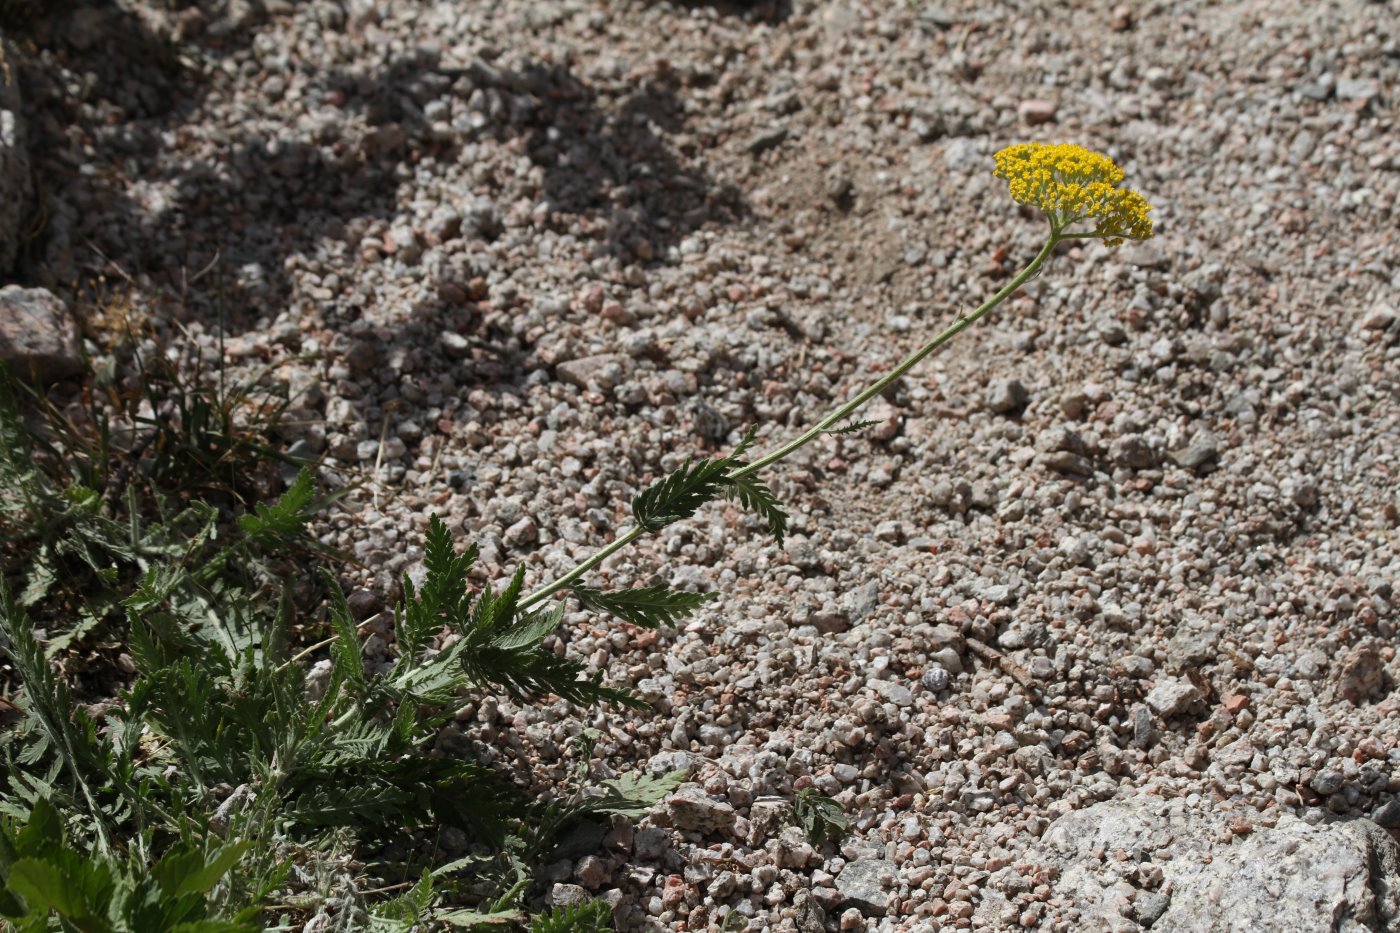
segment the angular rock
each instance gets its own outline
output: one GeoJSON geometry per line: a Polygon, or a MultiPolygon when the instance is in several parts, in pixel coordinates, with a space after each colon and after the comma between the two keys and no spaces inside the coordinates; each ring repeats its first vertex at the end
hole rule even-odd
{"type": "Polygon", "coordinates": [[[550,891],[549,899],[550,905],[557,908],[574,906],[585,903],[592,898],[587,889],[579,885],[572,884],[556,883],[550,891]]]}
{"type": "Polygon", "coordinates": [[[603,354],[562,362],[556,367],[556,373],[559,379],[582,389],[593,387],[604,389],[613,388],[624,380],[629,370],[631,360],[627,356],[620,354],[603,354]]]}
{"type": "Polygon", "coordinates": [[[984,396],[984,404],[987,409],[998,414],[1012,414],[1024,409],[1029,400],[1029,395],[1023,384],[1016,380],[1005,380],[996,382],[989,386],[984,396]]]}
{"type": "MultiPolygon", "coordinates": [[[[1052,879],[1050,899],[1063,905],[1063,917],[1072,929],[1154,930],[1181,933],[1236,930],[1265,931],[1375,931],[1400,929],[1400,848],[1385,831],[1366,819],[1342,819],[1313,826],[1286,813],[1273,828],[1255,825],[1240,833],[1240,812],[1194,810],[1185,800],[1143,796],[1098,804],[1057,819],[1021,859],[1052,879]],[[1154,878],[1160,872],[1161,883],[1137,886],[1122,879],[1154,878]]],[[[993,875],[979,910],[986,920],[1008,903],[1003,885],[1015,886],[1016,865],[993,875]]]]}
{"type": "Polygon", "coordinates": [[[7,275],[14,266],[28,218],[32,189],[26,130],[17,83],[16,53],[13,46],[0,35],[0,275],[7,275]]]}
{"type": "Polygon", "coordinates": [[[1022,119],[1031,125],[1042,125],[1054,121],[1058,106],[1052,101],[1041,99],[1029,99],[1021,102],[1018,106],[1018,112],[1022,119]]]}
{"type": "Polygon", "coordinates": [[[83,370],[79,331],[64,302],[47,290],[9,285],[0,290],[0,361],[6,364],[15,376],[49,382],[75,375],[83,370]]]}
{"type": "Polygon", "coordinates": [[[1041,454],[1038,458],[1039,462],[1050,469],[1060,473],[1084,476],[1092,476],[1094,471],[1092,463],[1085,456],[1067,451],[1054,451],[1041,454]]]}
{"type": "Polygon", "coordinates": [[[1110,456],[1114,463],[1122,467],[1135,470],[1149,469],[1157,465],[1159,456],[1148,441],[1140,435],[1126,435],[1115,440],[1110,447],[1110,456]]]}
{"type": "Polygon", "coordinates": [[[673,826],[679,829],[706,833],[727,832],[735,826],[736,812],[730,804],[713,799],[698,785],[687,785],[682,787],[666,803],[673,826]]]}
{"type": "Polygon", "coordinates": [[[759,155],[782,144],[788,136],[788,130],[784,125],[759,131],[749,142],[746,147],[747,151],[753,155],[759,155]]]}
{"type": "Polygon", "coordinates": [[[1171,679],[1163,679],[1148,694],[1145,699],[1147,705],[1164,718],[1168,719],[1189,711],[1201,703],[1202,697],[1197,688],[1188,682],[1171,679]]]}
{"type": "Polygon", "coordinates": [[[843,903],[856,908],[865,916],[884,916],[889,906],[889,895],[884,889],[887,881],[892,880],[896,873],[893,863],[880,859],[858,859],[847,864],[836,879],[836,886],[844,899],[843,903]]]}
{"type": "Polygon", "coordinates": [[[885,700],[898,707],[905,708],[913,705],[913,694],[909,688],[901,684],[890,681],[878,681],[871,681],[870,687],[885,700]]]}
{"type": "Polygon", "coordinates": [[[1334,675],[1337,695],[1355,704],[1359,704],[1382,693],[1386,684],[1385,661],[1376,645],[1368,643],[1356,646],[1343,658],[1334,675]]]}
{"type": "Polygon", "coordinates": [[[1219,456],[1219,441],[1212,433],[1203,430],[1197,432],[1186,446],[1169,453],[1170,459],[1179,466],[1189,469],[1204,471],[1214,464],[1219,456]]]}
{"type": "Polygon", "coordinates": [[[1377,331],[1386,330],[1394,324],[1398,318],[1395,310],[1390,306],[1382,304],[1376,306],[1361,319],[1360,326],[1362,330],[1377,331]]]}

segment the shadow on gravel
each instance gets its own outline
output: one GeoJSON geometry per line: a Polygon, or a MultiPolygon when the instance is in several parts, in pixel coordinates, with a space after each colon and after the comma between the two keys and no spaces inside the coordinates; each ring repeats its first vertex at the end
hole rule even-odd
{"type": "MultiPolygon", "coordinates": [[[[216,150],[194,140],[187,127],[220,123],[222,106],[211,98],[207,70],[185,65],[195,58],[216,59],[250,43],[259,24],[212,36],[213,26],[177,47],[119,6],[88,0],[47,24],[41,44],[91,82],[79,101],[55,86],[46,94],[47,130],[55,157],[45,159],[49,188],[70,205],[56,221],[77,276],[119,272],[171,295],[162,317],[204,320],[236,335],[290,307],[294,256],[339,253],[354,267],[366,239],[401,258],[429,243],[388,244],[389,227],[404,214],[404,186],[430,159],[450,166],[466,144],[492,140],[522,148],[540,170],[540,189],[530,194],[547,205],[559,225],[583,224],[600,243],[597,251],[631,262],[664,262],[684,237],[707,223],[731,223],[749,212],[737,187],[716,185],[703,171],[684,160],[671,138],[686,132],[678,84],[669,74],[648,78],[616,99],[591,87],[566,67],[540,63],[510,71],[480,60],[462,68],[445,67],[435,52],[420,48],[373,67],[319,70],[300,93],[321,103],[294,121],[243,120],[226,126],[227,142],[216,150]],[[436,102],[450,102],[451,130],[443,131],[442,116],[428,117],[436,102]],[[73,135],[101,119],[109,128],[88,135],[85,153],[73,135]]],[[[245,82],[244,94],[269,93],[267,107],[245,100],[254,115],[284,113],[272,103],[281,92],[245,82]]],[[[461,250],[447,262],[453,283],[478,276],[461,250]]],[[[497,219],[460,234],[488,242],[500,233],[497,219]]],[[[417,310],[424,319],[454,313],[452,307],[429,304],[417,310]]]]}
{"type": "Polygon", "coordinates": [[[748,214],[748,207],[739,190],[732,185],[716,186],[701,170],[684,167],[665,135],[684,132],[684,116],[674,77],[648,77],[614,112],[602,107],[596,92],[565,67],[536,65],[513,74],[510,79],[538,103],[530,116],[526,144],[531,159],[545,172],[544,195],[551,210],[591,218],[604,224],[608,251],[622,259],[646,263],[666,261],[666,252],[705,223],[732,223],[748,214]]]}
{"type": "Polygon", "coordinates": [[[721,16],[741,18],[746,20],[777,24],[786,21],[792,14],[792,5],[790,0],[672,0],[679,6],[686,9],[713,9],[721,16]]]}

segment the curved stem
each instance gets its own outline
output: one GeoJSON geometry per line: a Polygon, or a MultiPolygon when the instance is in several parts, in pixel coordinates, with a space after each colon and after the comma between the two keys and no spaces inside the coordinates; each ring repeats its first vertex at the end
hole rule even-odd
{"type": "MultiPolygon", "coordinates": [[[[903,360],[893,369],[794,440],[729,474],[731,480],[748,476],[787,457],[847,418],[866,403],[881,393],[912,368],[945,345],[948,341],[992,310],[1039,272],[1060,240],[1073,235],[1061,234],[1061,228],[1052,227],[1049,238],[1034,259],[990,298],[971,312],[962,316],[903,360]]],[[[646,533],[640,526],[634,526],[561,577],[521,599],[518,606],[527,608],[570,586],[613,554],[640,538],[646,533]]]]}
{"type": "Polygon", "coordinates": [[[610,556],[638,539],[645,533],[641,526],[634,526],[613,541],[579,564],[575,568],[546,586],[533,592],[521,599],[518,605],[522,609],[527,608],[570,586],[590,570],[599,565],[610,556]]]}
{"type": "Polygon", "coordinates": [[[731,479],[742,478],[787,457],[848,417],[867,402],[882,392],[920,362],[939,349],[951,339],[1001,303],[1037,273],[1053,251],[1061,236],[1057,232],[1052,234],[1035,259],[994,295],[972,312],[963,316],[922,346],[876,382],[841,406],[803,434],[774,451],[729,474],[731,479]]]}

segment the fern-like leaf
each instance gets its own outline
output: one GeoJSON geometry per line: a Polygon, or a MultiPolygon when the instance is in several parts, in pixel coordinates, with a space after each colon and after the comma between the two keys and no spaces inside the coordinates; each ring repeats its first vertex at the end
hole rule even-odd
{"type": "Polygon", "coordinates": [[[587,901],[566,907],[554,908],[550,912],[533,918],[528,933],[605,933],[612,928],[611,917],[611,909],[606,901],[600,899],[587,901]]]}
{"type": "Polygon", "coordinates": [[[763,518],[779,546],[783,545],[788,525],[788,516],[777,497],[765,483],[755,475],[749,475],[729,480],[726,490],[726,495],[738,500],[743,507],[763,518]]]}
{"type": "Polygon", "coordinates": [[[278,537],[289,538],[296,536],[302,529],[307,518],[307,511],[314,494],[314,481],[309,470],[302,468],[293,484],[273,504],[257,503],[254,515],[244,515],[239,518],[240,527],[254,543],[263,544],[278,537]]]}
{"type": "Polygon", "coordinates": [[[575,586],[572,591],[586,609],[609,613],[627,622],[647,628],[656,628],[662,625],[673,625],[719,594],[712,592],[691,592],[675,590],[662,586],[658,586],[614,592],[603,592],[586,586],[575,586]]]}
{"type": "Polygon", "coordinates": [[[479,611],[484,604],[483,619],[466,632],[461,643],[461,664],[470,681],[478,687],[494,686],[517,700],[551,694],[580,705],[606,701],[645,709],[647,705],[626,692],[602,686],[600,675],[585,678],[583,665],[571,658],[561,657],[542,647],[543,642],[557,627],[562,616],[562,606],[550,611],[505,615],[501,605],[508,603],[513,606],[519,588],[513,587],[497,599],[484,592],[478,604],[479,611]]]}
{"type": "Polygon", "coordinates": [[[757,426],[751,426],[745,433],[740,442],[736,447],[729,459],[736,461],[740,458],[752,448],[756,442],[758,429],[757,426]]]}
{"type": "Polygon", "coordinates": [[[829,436],[841,436],[854,433],[881,423],[879,420],[863,420],[848,423],[840,427],[823,432],[829,436]]]}
{"type": "Polygon", "coordinates": [[[653,532],[691,516],[703,505],[717,497],[724,490],[726,473],[734,466],[732,458],[690,460],[668,476],[652,484],[635,497],[632,504],[634,518],[638,525],[648,532],[653,532]]]}
{"type": "Polygon", "coordinates": [[[602,795],[589,796],[569,809],[576,814],[618,815],[633,818],[640,818],[684,783],[688,775],[683,769],[656,776],[639,772],[631,772],[604,783],[602,795]]]}
{"type": "Polygon", "coordinates": [[[361,647],[357,630],[343,592],[328,570],[323,576],[330,590],[332,601],[330,619],[335,638],[331,645],[331,660],[335,675],[346,685],[355,696],[362,696],[367,684],[361,654],[361,647]]]}
{"type": "Polygon", "coordinates": [[[467,593],[467,576],[477,557],[478,550],[474,544],[459,556],[456,552],[450,533],[444,523],[434,514],[431,519],[425,539],[425,577],[420,591],[416,592],[406,575],[404,581],[405,596],[400,611],[396,612],[396,640],[401,658],[413,662],[422,651],[432,634],[448,623],[456,624],[466,617],[470,607],[470,600],[467,593]]]}

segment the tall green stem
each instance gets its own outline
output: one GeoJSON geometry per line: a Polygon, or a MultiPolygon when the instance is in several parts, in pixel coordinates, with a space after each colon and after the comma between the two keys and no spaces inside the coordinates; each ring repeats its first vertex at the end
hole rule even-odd
{"type": "Polygon", "coordinates": [[[938,350],[952,338],[996,307],[1034,276],[1048,259],[1060,238],[1059,234],[1053,233],[1035,259],[995,294],[972,312],[958,318],[955,322],[922,346],[873,384],[841,406],[803,434],[776,450],[731,473],[731,479],[747,476],[785,458],[845,420],[866,403],[881,393],[916,365],[938,350]]]}
{"type": "MultiPolygon", "coordinates": [[[[1052,228],[1051,234],[1037,256],[1010,281],[976,309],[962,316],[907,357],[894,368],[801,435],[786,444],[729,474],[730,480],[750,475],[787,457],[842,422],[918,364],[937,351],[955,336],[991,311],[1038,273],[1064,235],[1056,228],[1052,228]]],[[[520,601],[520,608],[527,608],[570,586],[613,554],[645,535],[642,527],[634,526],[571,570],[548,585],[531,593],[520,601]]]]}

